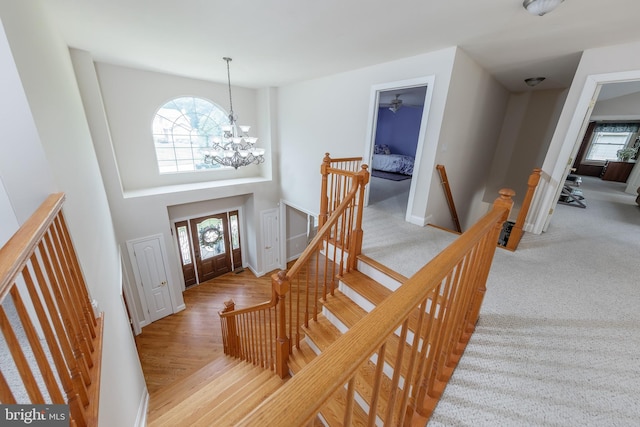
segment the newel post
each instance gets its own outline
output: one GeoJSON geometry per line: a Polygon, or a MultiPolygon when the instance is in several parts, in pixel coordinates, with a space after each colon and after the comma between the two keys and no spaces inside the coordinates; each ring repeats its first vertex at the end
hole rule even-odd
{"type": "MultiPolygon", "coordinates": [[[[231,316],[226,319],[227,346],[228,346],[226,354],[235,356],[239,356],[239,339],[237,331],[236,322],[236,316],[231,316]]],[[[235,302],[231,299],[224,302],[224,308],[221,313],[227,313],[231,312],[235,310],[235,302]]]]}
{"type": "Polygon", "coordinates": [[[530,206],[532,202],[536,187],[537,187],[543,170],[539,168],[535,168],[530,176],[528,180],[528,189],[516,221],[510,233],[506,247],[509,250],[515,251],[523,235],[523,228],[530,206]]]}
{"type": "Polygon", "coordinates": [[[362,165],[361,170],[357,173],[356,178],[359,189],[355,205],[357,206],[355,228],[351,234],[348,263],[347,266],[348,270],[353,270],[356,268],[357,256],[361,254],[362,249],[363,235],[362,224],[364,205],[365,187],[369,182],[370,176],[367,165],[362,165]]]}
{"type": "Polygon", "coordinates": [[[320,204],[319,223],[318,230],[323,226],[327,219],[328,213],[328,180],[329,170],[331,162],[330,154],[325,152],[325,156],[323,159],[321,167],[321,190],[320,197],[321,197],[320,204]]]}
{"type": "Polygon", "coordinates": [[[285,378],[289,375],[288,360],[290,349],[290,339],[286,335],[286,307],[285,302],[286,294],[290,288],[289,280],[286,275],[286,271],[283,270],[272,275],[272,285],[278,299],[277,306],[277,314],[278,318],[277,322],[278,328],[276,342],[276,374],[281,378],[285,378]]]}

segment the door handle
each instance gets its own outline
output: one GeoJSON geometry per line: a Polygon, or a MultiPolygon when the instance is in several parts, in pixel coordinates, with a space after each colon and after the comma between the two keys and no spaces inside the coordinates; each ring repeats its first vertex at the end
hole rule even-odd
{"type": "Polygon", "coordinates": [[[162,281],[161,284],[161,286],[166,286],[167,285],[167,281],[162,281]]]}
{"type": "Polygon", "coordinates": [[[265,249],[271,249],[271,246],[265,246],[265,249]]]}

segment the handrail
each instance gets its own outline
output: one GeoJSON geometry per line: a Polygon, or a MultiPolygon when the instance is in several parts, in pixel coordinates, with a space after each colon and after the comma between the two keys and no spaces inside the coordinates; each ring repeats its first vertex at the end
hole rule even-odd
{"type": "Polygon", "coordinates": [[[4,373],[0,373],[0,399],[1,403],[68,404],[71,424],[78,426],[97,426],[101,365],[103,316],[95,317],[88,293],[62,212],[64,193],[51,194],[0,250],[0,299],[3,304],[0,308],[0,327],[20,378],[6,378],[4,373]],[[37,331],[39,324],[47,346],[43,346],[37,331]],[[15,309],[15,316],[5,310],[11,303],[15,309]],[[26,336],[20,339],[19,329],[24,329],[26,336]],[[41,377],[44,387],[38,384],[37,377],[41,377]],[[28,356],[32,356],[37,368],[30,361],[28,356]]]}
{"type": "Polygon", "coordinates": [[[227,354],[275,371],[282,378],[288,376],[288,357],[294,346],[299,346],[302,335],[302,325],[308,326],[309,318],[317,319],[319,298],[334,293],[336,275],[353,268],[362,245],[362,202],[364,195],[364,187],[368,182],[369,175],[366,166],[359,165],[361,169],[358,173],[340,169],[326,168],[329,172],[343,175],[342,188],[349,188],[348,192],[341,194],[339,204],[332,210],[332,214],[320,227],[318,232],[290,269],[272,275],[273,294],[270,301],[254,306],[238,310],[232,304],[220,313],[224,349],[227,354]]]}
{"type": "Polygon", "coordinates": [[[435,166],[439,173],[447,202],[452,218],[455,228],[458,233],[462,232],[461,226],[458,217],[450,187],[446,172],[445,166],[439,164],[435,166]]]}
{"type": "MultiPolygon", "coordinates": [[[[370,360],[371,355],[376,354],[378,369],[383,362],[385,353],[394,349],[387,349],[388,339],[399,327],[401,339],[396,352],[401,356],[407,342],[412,341],[410,361],[407,366],[396,366],[393,373],[393,391],[385,413],[376,413],[377,405],[370,405],[369,425],[374,425],[377,416],[386,424],[403,425],[410,423],[412,417],[428,418],[444,388],[475,326],[484,294],[490,265],[496,249],[495,243],[503,223],[508,217],[512,204],[513,190],[501,190],[492,210],[349,330],[240,422],[241,426],[269,425],[273,426],[308,425],[331,396],[347,383],[348,387],[347,403],[353,401],[353,386],[358,368],[370,360]],[[419,320],[411,340],[407,339],[409,318],[417,308],[419,320]],[[400,375],[411,387],[399,386],[400,375]]],[[[352,414],[348,408],[344,413],[345,425],[349,425],[352,414]]],[[[374,393],[381,393],[378,385],[374,393]]]]}

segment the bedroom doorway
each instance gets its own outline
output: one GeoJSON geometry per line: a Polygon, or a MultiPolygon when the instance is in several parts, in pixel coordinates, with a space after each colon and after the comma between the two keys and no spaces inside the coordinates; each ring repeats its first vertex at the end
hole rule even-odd
{"type": "Polygon", "coordinates": [[[389,215],[407,220],[409,216],[407,212],[410,201],[413,174],[416,166],[415,160],[423,131],[423,120],[428,84],[413,81],[408,84],[400,82],[394,87],[380,88],[376,93],[370,150],[371,154],[369,163],[371,175],[368,191],[367,206],[380,210],[389,215]]]}

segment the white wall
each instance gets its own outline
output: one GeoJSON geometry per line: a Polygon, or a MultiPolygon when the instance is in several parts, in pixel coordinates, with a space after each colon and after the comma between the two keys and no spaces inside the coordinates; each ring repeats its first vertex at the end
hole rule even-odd
{"type": "Polygon", "coordinates": [[[445,166],[456,208],[463,232],[486,212],[487,207],[482,201],[490,171],[490,167],[498,141],[508,101],[508,93],[487,71],[482,68],[461,49],[457,49],[446,105],[435,163],[428,168],[426,172],[432,175],[429,190],[419,190],[429,195],[426,216],[432,218],[432,223],[440,226],[452,228],[453,224],[442,187],[434,165],[441,164],[445,166]]]}
{"type": "Polygon", "coordinates": [[[5,129],[17,123],[25,127],[26,133],[2,139],[2,158],[8,160],[14,156],[17,162],[29,160],[33,164],[26,166],[44,170],[25,177],[29,169],[22,171],[0,165],[7,193],[21,221],[26,207],[53,190],[64,191],[67,196],[64,211],[90,293],[98,302],[105,315],[103,364],[99,421],[102,426],[130,426],[135,424],[146,388],[126,314],[122,303],[120,287],[122,281],[119,255],[107,202],[67,48],[54,29],[50,27],[38,1],[21,2],[1,1],[0,15],[13,56],[7,57],[6,51],[1,53],[2,69],[15,62],[41,144],[37,145],[28,114],[19,98],[17,81],[0,79],[0,87],[11,86],[16,102],[15,116],[2,116],[5,129]],[[14,184],[23,180],[20,198],[14,198],[14,184]]]}
{"type": "Polygon", "coordinates": [[[591,120],[636,120],[640,119],[640,92],[597,102],[591,114],[591,120]]]}
{"type": "Polygon", "coordinates": [[[590,115],[591,111],[590,102],[595,92],[597,83],[606,83],[640,79],[640,57],[637,53],[640,48],[640,42],[636,42],[607,47],[591,49],[584,51],[577,69],[548,151],[543,164],[543,178],[536,194],[532,216],[535,220],[531,230],[535,233],[541,233],[549,223],[557,197],[558,190],[563,182],[570,159],[574,157],[579,147],[584,131],[583,123],[590,115]]]}
{"type": "MultiPolygon", "coordinates": [[[[432,102],[424,144],[433,147],[437,146],[440,132],[440,126],[449,85],[449,80],[456,48],[442,50],[326,77],[290,85],[280,88],[278,103],[281,189],[283,199],[302,210],[317,214],[319,210],[320,166],[326,151],[334,158],[366,155],[370,142],[367,137],[370,115],[376,107],[370,98],[372,86],[381,84],[434,75],[435,81],[432,102]]],[[[431,165],[423,167],[419,175],[413,175],[422,189],[431,179],[431,165]]],[[[420,192],[415,198],[416,214],[423,217],[426,210],[427,195],[420,192]]]]}
{"type": "Polygon", "coordinates": [[[516,190],[515,200],[516,204],[512,213],[512,218],[516,217],[519,206],[522,202],[527,190],[527,181],[533,169],[541,167],[558,120],[567,91],[554,89],[552,90],[541,90],[511,94],[508,107],[504,119],[498,145],[491,168],[491,172],[484,197],[484,202],[493,202],[497,196],[498,189],[507,187],[516,190]]]}
{"type": "MultiPolygon", "coordinates": [[[[224,179],[255,176],[261,176],[262,166],[253,166],[232,170],[220,170],[200,171],[196,173],[159,174],[151,131],[151,126],[157,110],[167,102],[177,97],[190,96],[202,97],[213,102],[225,111],[229,108],[227,84],[209,82],[102,63],[96,63],[97,74],[123,189],[125,193],[137,190],[189,183],[218,181],[224,179]]],[[[239,87],[233,87],[234,112],[238,117],[239,123],[252,126],[251,134],[256,136],[261,132],[257,120],[257,91],[239,87]]],[[[224,67],[222,59],[219,66],[224,67]]],[[[265,141],[259,139],[260,145],[265,141]]]]}
{"type": "MultiPolygon", "coordinates": [[[[279,188],[271,179],[272,166],[268,163],[254,169],[260,172],[258,176],[243,177],[246,171],[225,171],[223,179],[216,179],[220,171],[174,175],[170,178],[158,177],[151,135],[151,123],[157,109],[167,100],[184,94],[205,97],[221,105],[229,102],[219,98],[228,94],[220,84],[189,79],[183,77],[132,69],[108,64],[95,64],[89,52],[72,50],[73,62],[87,114],[113,218],[118,243],[126,255],[126,241],[156,234],[163,235],[169,263],[167,268],[174,311],[184,309],[184,301],[181,294],[184,284],[175,238],[171,235],[171,221],[169,207],[208,201],[204,213],[226,209],[226,199],[243,195],[244,201],[243,210],[245,229],[240,231],[248,243],[243,248],[243,256],[248,267],[258,275],[262,274],[262,258],[258,252],[260,235],[259,212],[276,207],[279,200],[279,188]],[[131,157],[137,160],[144,156],[143,167],[152,176],[149,180],[133,171],[134,163],[128,162],[131,157]],[[131,188],[122,188],[125,175],[131,188]]],[[[240,88],[238,115],[243,123],[244,105],[247,112],[248,124],[255,127],[268,154],[267,162],[271,161],[272,118],[274,95],[270,89],[257,91],[240,88]]],[[[129,257],[125,255],[124,262],[128,277],[135,277],[129,257]]],[[[133,302],[137,310],[141,307],[140,298],[133,302]]],[[[140,296],[141,289],[136,288],[133,296],[140,296]]],[[[143,322],[149,319],[141,312],[143,322]]]]}
{"type": "MultiPolygon", "coordinates": [[[[45,157],[40,140],[12,54],[4,29],[0,24],[0,119],[2,123],[3,135],[0,139],[0,180],[11,203],[12,217],[21,223],[25,221],[38,207],[49,194],[56,191],[56,187],[53,181],[52,173],[45,157]]],[[[4,228],[6,223],[2,222],[4,228]]]]}

